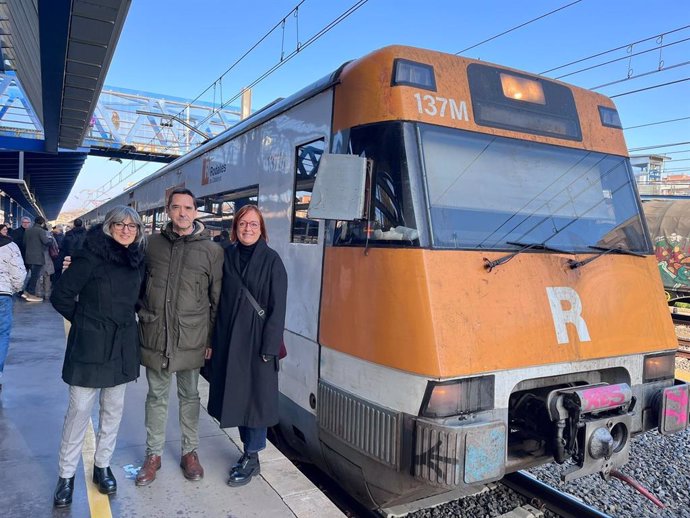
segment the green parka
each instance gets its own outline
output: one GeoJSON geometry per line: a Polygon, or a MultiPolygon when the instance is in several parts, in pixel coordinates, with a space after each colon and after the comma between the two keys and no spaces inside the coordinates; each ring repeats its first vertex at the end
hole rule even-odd
{"type": "Polygon", "coordinates": [[[202,223],[195,221],[193,233],[181,237],[173,232],[171,222],[162,228],[161,233],[149,236],[146,251],[146,281],[138,314],[142,348],[141,365],[159,371],[165,367],[171,372],[201,368],[204,363],[205,349],[210,346],[210,338],[215,319],[222,279],[223,249],[209,239],[202,223]]]}

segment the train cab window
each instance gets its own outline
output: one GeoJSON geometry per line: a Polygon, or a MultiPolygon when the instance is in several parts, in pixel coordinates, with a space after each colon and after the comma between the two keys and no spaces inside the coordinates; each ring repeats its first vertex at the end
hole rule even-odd
{"type": "Polygon", "coordinates": [[[318,239],[318,221],[309,219],[307,215],[307,210],[311,197],[320,159],[324,151],[326,141],[322,138],[296,147],[296,167],[294,189],[293,217],[291,242],[295,243],[316,244],[318,239]]]}
{"type": "Polygon", "coordinates": [[[544,245],[568,252],[591,252],[598,247],[614,248],[646,253],[651,251],[644,229],[630,164],[626,157],[517,139],[472,133],[460,130],[420,124],[422,154],[428,195],[433,247],[448,249],[513,249],[528,244],[544,245]]]}
{"type": "Polygon", "coordinates": [[[350,222],[342,221],[337,222],[334,237],[334,244],[338,246],[420,246],[419,234],[416,224],[407,159],[405,155],[402,123],[382,123],[352,129],[350,133],[349,148],[350,153],[366,157],[372,161],[371,198],[369,202],[369,214],[367,220],[350,222]]]}

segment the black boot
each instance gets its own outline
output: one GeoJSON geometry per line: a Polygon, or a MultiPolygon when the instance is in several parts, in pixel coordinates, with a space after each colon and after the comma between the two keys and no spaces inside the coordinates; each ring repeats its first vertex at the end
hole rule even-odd
{"type": "Polygon", "coordinates": [[[234,487],[242,486],[250,482],[252,476],[260,474],[260,466],[258,453],[249,453],[245,452],[238,461],[231,469],[229,478],[227,484],[234,487]]]}
{"type": "Polygon", "coordinates": [[[93,472],[93,483],[97,484],[100,493],[108,495],[116,494],[117,488],[117,484],[110,467],[101,468],[94,465],[93,472]]]}
{"type": "Polygon", "coordinates": [[[70,478],[65,478],[59,477],[57,485],[54,494],[54,506],[60,508],[66,507],[71,505],[74,486],[74,475],[70,478]]]}

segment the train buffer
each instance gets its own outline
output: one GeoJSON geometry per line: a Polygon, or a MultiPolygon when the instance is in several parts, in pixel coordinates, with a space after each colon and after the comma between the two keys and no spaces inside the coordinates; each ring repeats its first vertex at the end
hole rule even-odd
{"type": "MultiPolygon", "coordinates": [[[[54,511],[52,500],[57,477],[57,457],[68,392],[67,385],[60,379],[65,343],[63,319],[48,303],[26,303],[17,298],[9,355],[6,362],[0,404],[0,504],[3,518],[18,518],[50,516],[108,518],[123,518],[136,516],[185,518],[262,516],[300,518],[344,516],[334,504],[270,443],[261,456],[261,475],[244,487],[232,488],[225,485],[229,468],[240,456],[239,439],[235,428],[226,434],[202,408],[199,429],[200,438],[199,457],[205,469],[203,481],[195,482],[186,481],[179,466],[180,446],[176,390],[171,386],[168,426],[161,468],[155,481],[147,487],[136,487],[133,480],[145,454],[144,405],[147,387],[143,368],[139,380],[128,385],[124,414],[111,467],[118,482],[117,494],[109,498],[99,493],[90,479],[93,459],[93,434],[88,431],[80,464],[77,470],[73,503],[70,510],[54,511]]],[[[200,383],[202,406],[206,403],[207,383],[202,379],[200,383]]],[[[98,411],[96,406],[91,420],[97,429],[98,411]]]]}

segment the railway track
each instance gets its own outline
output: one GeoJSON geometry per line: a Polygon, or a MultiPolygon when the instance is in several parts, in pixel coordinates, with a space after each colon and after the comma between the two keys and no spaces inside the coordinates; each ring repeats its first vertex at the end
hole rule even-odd
{"type": "Polygon", "coordinates": [[[563,518],[610,518],[610,516],[586,504],[580,500],[540,481],[531,475],[523,471],[519,471],[505,476],[501,482],[529,500],[533,506],[540,509],[545,508],[563,518]]]}

